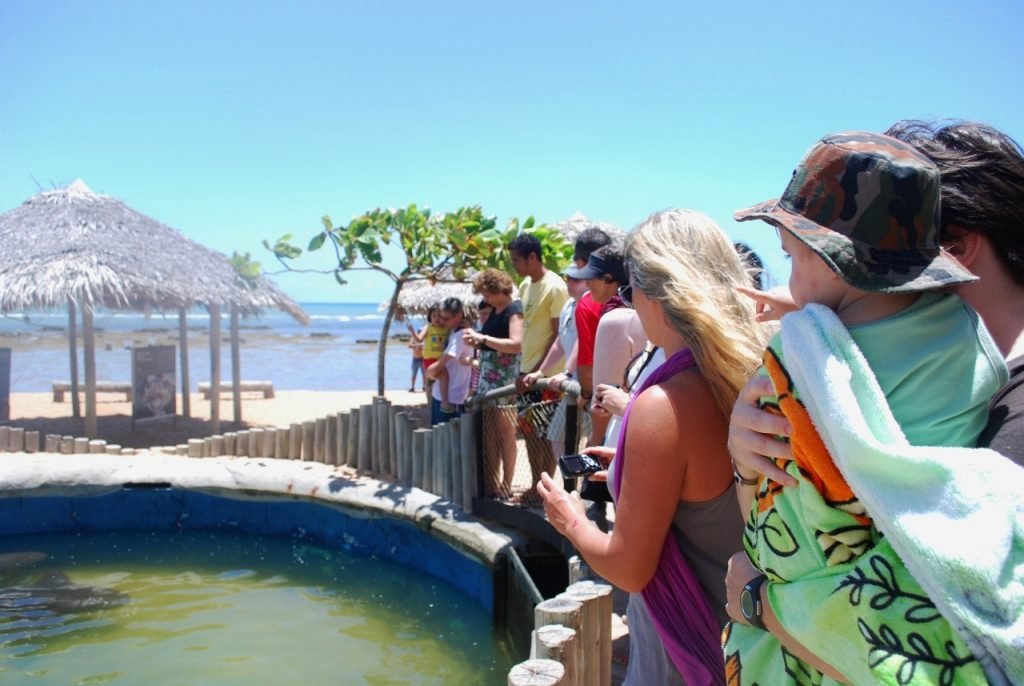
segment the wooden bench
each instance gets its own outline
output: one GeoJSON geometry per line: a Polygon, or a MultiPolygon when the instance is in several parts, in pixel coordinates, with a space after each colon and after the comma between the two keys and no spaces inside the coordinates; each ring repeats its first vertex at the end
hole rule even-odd
{"type": "MultiPolygon", "coordinates": [[[[99,393],[124,393],[126,402],[132,402],[133,390],[131,383],[125,382],[96,381],[96,391],[99,393]]],[[[63,402],[65,393],[69,393],[71,389],[71,382],[64,382],[54,381],[52,384],[53,402],[63,402]]],[[[78,389],[80,393],[85,393],[85,384],[80,382],[78,389]]]]}
{"type": "MultiPolygon", "coordinates": [[[[274,398],[274,391],[272,381],[240,381],[240,392],[257,392],[261,393],[265,399],[274,398]]],[[[210,399],[211,395],[210,382],[199,382],[198,389],[205,399],[210,399]]],[[[220,386],[220,394],[231,394],[233,386],[231,381],[223,381],[220,386]]]]}

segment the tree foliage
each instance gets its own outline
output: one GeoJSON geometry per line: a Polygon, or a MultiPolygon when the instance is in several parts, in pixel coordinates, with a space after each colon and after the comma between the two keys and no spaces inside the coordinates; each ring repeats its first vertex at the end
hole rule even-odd
{"type": "MultiPolygon", "coordinates": [[[[318,251],[326,246],[333,250],[337,262],[332,274],[340,285],[346,284],[346,272],[363,269],[381,272],[392,280],[394,288],[378,347],[378,393],[383,395],[386,341],[402,287],[414,279],[428,279],[432,282],[463,282],[473,273],[488,267],[496,267],[514,275],[506,245],[521,231],[528,231],[539,238],[543,246],[546,266],[560,273],[571,259],[572,247],[555,228],[536,224],[531,216],[523,222],[512,218],[503,230],[497,228],[495,217],[485,215],[480,206],[464,207],[442,214],[410,205],[404,208],[374,209],[354,218],[346,225],[335,225],[329,216],[322,217],[323,229],[310,239],[306,251],[318,251]],[[400,247],[405,263],[395,270],[384,264],[384,248],[390,245],[400,247]]],[[[272,245],[264,240],[264,246],[271,250],[286,269],[293,269],[291,261],[300,257],[304,251],[293,243],[293,234],[285,234],[272,245]]]]}

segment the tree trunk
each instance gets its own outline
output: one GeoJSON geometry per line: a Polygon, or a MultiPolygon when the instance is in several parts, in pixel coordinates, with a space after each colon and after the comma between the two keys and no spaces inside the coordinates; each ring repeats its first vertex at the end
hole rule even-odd
{"type": "Polygon", "coordinates": [[[406,280],[401,278],[396,280],[393,294],[385,318],[380,338],[378,344],[378,382],[377,395],[383,397],[385,393],[385,365],[387,341],[391,323],[397,307],[399,295],[406,280]]]}

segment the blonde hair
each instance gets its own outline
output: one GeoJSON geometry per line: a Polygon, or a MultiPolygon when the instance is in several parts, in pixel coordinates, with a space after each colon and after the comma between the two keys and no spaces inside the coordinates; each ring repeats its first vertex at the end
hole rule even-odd
{"type": "Polygon", "coordinates": [[[694,210],[670,209],[655,213],[631,231],[626,240],[626,260],[632,284],[650,299],[661,303],[668,320],[693,352],[697,364],[723,414],[728,416],[741,388],[756,371],[760,363],[765,340],[764,333],[756,321],[753,301],[738,292],[736,286],[749,286],[750,278],[729,237],[707,216],[694,210]]]}

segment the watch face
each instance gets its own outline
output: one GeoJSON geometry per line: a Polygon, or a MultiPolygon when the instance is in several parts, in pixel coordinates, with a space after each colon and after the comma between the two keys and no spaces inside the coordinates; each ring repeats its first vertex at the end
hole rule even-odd
{"type": "Polygon", "coordinates": [[[749,620],[756,616],[755,605],[752,595],[748,589],[744,588],[741,592],[740,601],[741,612],[745,618],[749,620]]]}

